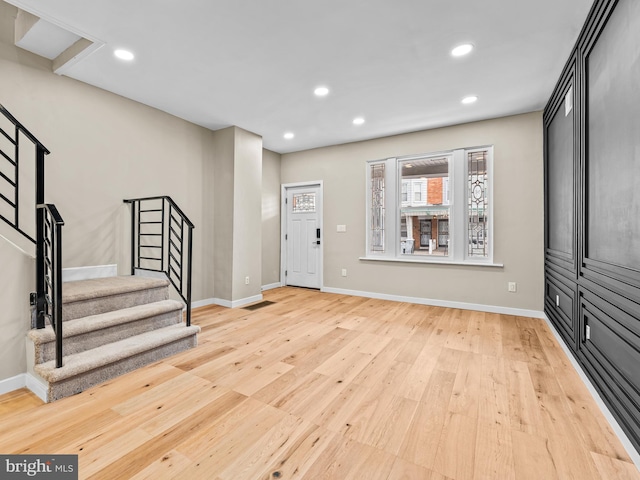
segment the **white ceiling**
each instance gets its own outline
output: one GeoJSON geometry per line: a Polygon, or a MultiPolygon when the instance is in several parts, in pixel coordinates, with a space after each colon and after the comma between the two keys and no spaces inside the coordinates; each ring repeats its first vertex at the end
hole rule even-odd
{"type": "Polygon", "coordinates": [[[105,42],[104,46],[71,67],[65,75],[162,110],[213,130],[234,125],[263,136],[263,147],[282,153],[539,110],[545,106],[594,0],[188,0],[6,0],[12,4],[85,37],[105,42]],[[449,52],[455,45],[471,41],[476,49],[464,58],[453,58],[449,52]],[[116,48],[130,49],[137,58],[128,64],[112,56],[116,48]],[[312,94],[317,85],[328,85],[331,93],[322,99],[312,94]],[[480,98],[474,105],[461,105],[460,99],[472,93],[480,98]],[[356,116],[363,116],[367,121],[358,127],[351,123],[356,116]],[[296,134],[291,141],[282,137],[287,130],[296,134]]]}

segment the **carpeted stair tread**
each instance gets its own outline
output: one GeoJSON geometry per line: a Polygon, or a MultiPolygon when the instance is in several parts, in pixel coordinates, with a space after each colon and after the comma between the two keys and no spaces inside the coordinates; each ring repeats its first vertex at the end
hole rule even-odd
{"type": "MultiPolygon", "coordinates": [[[[63,338],[68,338],[99,330],[129,323],[178,310],[182,311],[183,303],[173,300],[163,300],[155,303],[140,305],[123,309],[100,314],[88,316],[64,322],[63,329],[63,338]]],[[[34,329],[28,332],[29,338],[37,345],[55,341],[55,333],[51,326],[47,325],[44,329],[34,329]]]]}
{"type": "Polygon", "coordinates": [[[70,303],[110,296],[156,288],[169,287],[169,282],[167,279],[138,276],[117,276],[69,282],[64,283],[63,290],[63,303],[70,303]]]}
{"type": "Polygon", "coordinates": [[[44,379],[51,384],[81,375],[84,373],[125,359],[199,333],[201,327],[195,326],[186,327],[181,323],[138,335],[76,354],[64,357],[64,365],[60,368],[56,368],[54,360],[43,363],[35,366],[35,371],[44,379]]]}
{"type": "Polygon", "coordinates": [[[47,401],[54,401],[77,393],[148,364],[197,346],[197,334],[201,328],[197,326],[184,326],[182,314],[183,302],[169,299],[169,281],[165,278],[157,278],[142,276],[120,276],[65,283],[63,287],[63,366],[55,369],[55,334],[51,326],[29,332],[28,343],[35,359],[28,368],[48,383],[47,401]]]}
{"type": "Polygon", "coordinates": [[[128,308],[143,304],[147,304],[169,299],[169,281],[165,278],[160,279],[141,276],[119,276],[64,283],[63,289],[63,302],[62,309],[64,322],[80,318],[128,308]]]}

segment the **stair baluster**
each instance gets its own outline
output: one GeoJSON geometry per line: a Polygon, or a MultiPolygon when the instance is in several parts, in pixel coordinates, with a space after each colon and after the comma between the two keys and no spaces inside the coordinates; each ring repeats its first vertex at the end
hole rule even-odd
{"type": "Polygon", "coordinates": [[[38,311],[38,320],[42,322],[42,327],[37,328],[44,328],[45,318],[49,318],[52,327],[56,335],[56,368],[63,367],[63,340],[62,330],[63,326],[62,311],[62,227],[65,223],[54,204],[37,205],[38,213],[42,213],[42,247],[41,252],[42,260],[37,261],[43,270],[42,281],[43,294],[38,311]]]}
{"type": "Polygon", "coordinates": [[[192,234],[194,225],[169,195],[131,199],[125,199],[124,203],[131,203],[131,274],[134,275],[139,270],[164,273],[186,305],[186,325],[191,326],[192,266],[192,234]]]}

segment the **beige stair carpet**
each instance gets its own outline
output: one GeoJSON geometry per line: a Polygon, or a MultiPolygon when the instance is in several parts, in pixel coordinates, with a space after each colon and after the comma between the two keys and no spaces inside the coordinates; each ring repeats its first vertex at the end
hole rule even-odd
{"type": "Polygon", "coordinates": [[[169,295],[168,287],[170,283],[167,279],[150,278],[139,276],[118,276],[63,283],[63,320],[69,320],[107,312],[168,299],[169,295]]]}
{"type": "Polygon", "coordinates": [[[78,393],[100,383],[181,351],[197,346],[197,334],[201,329],[197,326],[187,327],[183,322],[183,303],[169,299],[169,281],[165,279],[151,278],[139,276],[121,276],[64,283],[63,288],[63,367],[55,368],[55,333],[50,326],[28,332],[29,339],[33,342],[35,354],[34,371],[48,383],[48,400],[52,401],[78,393]]]}

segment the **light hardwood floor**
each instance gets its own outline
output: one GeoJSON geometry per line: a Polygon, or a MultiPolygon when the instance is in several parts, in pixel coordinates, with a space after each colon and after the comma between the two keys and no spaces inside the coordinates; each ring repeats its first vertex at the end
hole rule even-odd
{"type": "Polygon", "coordinates": [[[0,453],[79,454],[80,478],[225,480],[290,479],[417,479],[421,480],[464,479],[640,479],[639,474],[543,320],[417,305],[330,294],[295,288],[282,288],[265,292],[265,299],[276,303],[253,311],[209,306],[194,311],[194,323],[202,327],[198,347],[53,404],[44,405],[25,389],[0,397],[0,453]]]}

